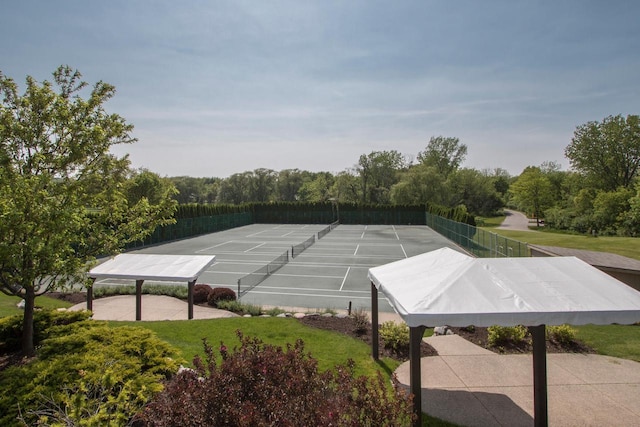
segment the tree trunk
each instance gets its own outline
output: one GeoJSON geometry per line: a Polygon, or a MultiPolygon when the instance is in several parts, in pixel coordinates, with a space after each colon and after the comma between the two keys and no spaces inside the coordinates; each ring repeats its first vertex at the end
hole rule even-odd
{"type": "Polygon", "coordinates": [[[23,324],[22,349],[22,354],[25,356],[31,356],[35,355],[34,338],[34,319],[35,299],[36,297],[34,288],[28,285],[24,298],[25,302],[23,324]]]}

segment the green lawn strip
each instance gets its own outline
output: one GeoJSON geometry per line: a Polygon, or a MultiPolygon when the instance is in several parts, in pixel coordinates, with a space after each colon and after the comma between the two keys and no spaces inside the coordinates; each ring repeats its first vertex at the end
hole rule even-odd
{"type": "Polygon", "coordinates": [[[496,227],[500,226],[505,219],[506,218],[505,214],[500,216],[492,217],[478,217],[477,220],[478,226],[483,228],[488,227],[496,227]]]}
{"type": "Polygon", "coordinates": [[[222,341],[229,350],[240,345],[235,331],[240,330],[245,336],[256,337],[267,343],[284,347],[288,344],[294,344],[297,338],[303,339],[305,350],[313,356],[318,362],[320,370],[325,370],[339,364],[344,364],[350,357],[356,363],[356,375],[374,375],[377,370],[388,375],[399,366],[399,362],[385,358],[378,365],[371,357],[371,349],[366,343],[339,333],[308,327],[295,319],[287,318],[254,318],[229,318],[185,321],[131,322],[109,322],[114,326],[127,324],[139,326],[151,329],[162,339],[181,350],[190,367],[194,355],[204,356],[202,340],[205,337],[216,353],[222,341]]]}
{"type": "Polygon", "coordinates": [[[640,362],[640,325],[607,325],[603,326],[589,325],[573,326],[577,331],[577,338],[595,349],[599,354],[632,360],[640,362]]]}
{"type": "MultiPolygon", "coordinates": [[[[373,376],[378,370],[384,375],[390,376],[401,363],[385,357],[377,365],[371,357],[371,348],[363,342],[338,333],[309,327],[292,318],[253,318],[230,318],[183,321],[131,322],[109,322],[112,326],[133,325],[144,327],[153,331],[161,338],[180,350],[189,367],[195,355],[204,356],[202,339],[206,338],[216,352],[219,348],[221,340],[230,350],[239,344],[236,333],[240,329],[245,336],[255,336],[267,343],[285,347],[288,343],[293,344],[297,338],[303,339],[306,351],[318,362],[319,370],[325,370],[339,364],[344,364],[349,358],[355,361],[355,375],[373,376]]],[[[457,425],[423,414],[423,426],[452,427],[457,425]]]]}
{"type": "MultiPolygon", "coordinates": [[[[21,300],[22,298],[15,296],[10,296],[0,292],[0,317],[4,317],[14,315],[22,312],[22,309],[18,308],[17,305],[21,300]]],[[[36,298],[36,307],[48,309],[67,308],[72,306],[72,304],[68,302],[45,296],[40,296],[36,298]]]]}
{"type": "Polygon", "coordinates": [[[487,230],[508,238],[535,245],[555,246],[569,248],[614,253],[631,258],[640,260],[640,239],[631,237],[623,237],[603,236],[595,237],[583,235],[577,235],[561,233],[534,231],[520,231],[506,230],[491,228],[486,228],[487,230]]]}

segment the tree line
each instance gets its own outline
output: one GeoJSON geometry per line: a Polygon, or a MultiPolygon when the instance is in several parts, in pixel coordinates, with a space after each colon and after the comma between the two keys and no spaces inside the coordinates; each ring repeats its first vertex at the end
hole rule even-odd
{"type": "Polygon", "coordinates": [[[375,151],[361,155],[354,166],[336,174],[328,172],[312,172],[296,169],[277,171],[263,168],[234,174],[227,178],[196,178],[183,176],[168,178],[178,191],[174,198],[180,203],[209,203],[238,204],[254,202],[324,202],[409,205],[426,204],[462,209],[476,216],[492,216],[506,206],[522,210],[538,220],[545,220],[547,227],[582,233],[635,236],[640,232],[640,188],[637,177],[640,164],[640,128],[638,115],[617,115],[579,125],[564,152],[572,167],[572,171],[562,171],[559,163],[552,161],[526,167],[519,176],[510,176],[505,169],[479,170],[462,167],[468,148],[455,137],[433,136],[423,150],[414,159],[397,151],[375,151]]]}
{"type": "Polygon", "coordinates": [[[467,147],[458,138],[438,136],[430,139],[424,151],[418,153],[415,162],[397,151],[375,151],[361,155],[353,167],[335,174],[330,172],[312,172],[296,169],[277,171],[263,168],[234,174],[227,178],[198,178],[182,176],[168,178],[178,191],[174,197],[180,203],[208,203],[237,204],[255,202],[310,202],[315,203],[331,201],[341,203],[384,204],[413,205],[430,203],[453,207],[463,206],[477,215],[491,215],[503,206],[510,178],[507,172],[501,169],[480,171],[461,167],[467,152],[467,147]]]}

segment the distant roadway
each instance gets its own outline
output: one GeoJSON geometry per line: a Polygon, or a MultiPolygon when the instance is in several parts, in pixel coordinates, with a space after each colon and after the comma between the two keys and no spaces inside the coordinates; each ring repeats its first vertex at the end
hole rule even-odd
{"type": "Polygon", "coordinates": [[[516,211],[508,209],[505,209],[506,218],[505,219],[500,226],[496,227],[499,229],[505,229],[519,231],[533,231],[529,227],[529,220],[526,215],[521,212],[516,211]]]}

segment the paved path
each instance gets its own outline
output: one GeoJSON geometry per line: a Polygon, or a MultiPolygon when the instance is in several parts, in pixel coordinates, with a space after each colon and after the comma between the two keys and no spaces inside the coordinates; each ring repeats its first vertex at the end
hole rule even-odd
{"type": "MultiPolygon", "coordinates": [[[[142,312],[141,317],[143,321],[174,320],[188,320],[188,303],[173,297],[158,295],[142,295],[142,312]]],[[[98,320],[131,321],[136,321],[136,303],[135,296],[127,295],[93,299],[93,319],[98,320]]],[[[205,307],[194,304],[194,319],[204,319],[228,317],[238,317],[233,313],[211,307],[205,307]]],[[[81,303],[70,308],[70,310],[78,311],[86,309],[86,303],[81,303]]]]}
{"type": "Polygon", "coordinates": [[[505,219],[500,226],[496,227],[499,229],[505,229],[521,231],[533,231],[528,228],[529,226],[529,220],[526,215],[520,212],[508,209],[505,209],[506,218],[505,219]]]}
{"type": "MultiPolygon", "coordinates": [[[[477,346],[457,335],[432,337],[425,339],[439,352],[438,356],[421,358],[422,380],[422,410],[430,415],[464,426],[533,426],[533,380],[532,355],[499,355],[477,346]]],[[[640,363],[606,356],[566,354],[547,354],[549,426],[640,426],[640,363]]],[[[399,367],[396,373],[401,384],[409,386],[409,361],[399,367]]]]}

